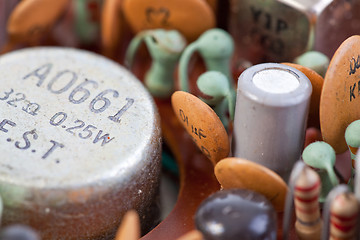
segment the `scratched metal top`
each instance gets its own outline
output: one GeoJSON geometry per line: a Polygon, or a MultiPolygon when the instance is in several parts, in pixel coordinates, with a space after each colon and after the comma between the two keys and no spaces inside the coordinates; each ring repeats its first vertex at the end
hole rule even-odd
{"type": "Polygon", "coordinates": [[[65,188],[69,187],[110,185],[128,181],[133,173],[145,167],[159,153],[160,139],[160,130],[157,111],[151,97],[143,86],[134,76],[121,66],[103,57],[88,52],[71,49],[57,48],[31,48],[4,55],[0,58],[0,174],[0,186],[11,182],[14,186],[42,188],[65,188]]]}

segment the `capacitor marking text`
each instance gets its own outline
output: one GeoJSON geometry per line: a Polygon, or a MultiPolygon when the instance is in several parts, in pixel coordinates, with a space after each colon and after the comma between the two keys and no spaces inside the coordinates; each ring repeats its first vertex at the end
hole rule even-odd
{"type": "MultiPolygon", "coordinates": [[[[14,146],[18,149],[21,150],[29,150],[32,145],[33,141],[36,141],[39,137],[38,131],[35,129],[31,129],[31,130],[23,132],[21,138],[22,139],[14,140],[14,146]]],[[[45,159],[50,155],[58,148],[63,148],[64,144],[54,140],[50,140],[50,146],[44,153],[40,158],[45,159]]],[[[0,133],[2,132],[8,134],[9,134],[10,129],[17,126],[17,125],[14,121],[7,119],[3,119],[0,123],[0,133]]],[[[13,140],[12,138],[7,138],[6,141],[8,142],[12,142],[13,140]]],[[[33,148],[30,152],[34,153],[37,151],[33,148]]]]}
{"type": "Polygon", "coordinates": [[[103,146],[112,141],[116,137],[110,137],[109,133],[104,133],[103,130],[98,130],[96,134],[95,132],[97,131],[94,131],[98,129],[96,126],[89,124],[88,125],[83,121],[79,119],[75,120],[74,122],[70,123],[70,127],[65,125],[62,125],[68,117],[68,114],[63,112],[58,112],[53,115],[49,121],[50,124],[55,127],[60,126],[65,129],[65,131],[76,137],[78,137],[81,139],[88,139],[92,137],[93,136],[95,136],[92,142],[95,144],[98,142],[102,140],[101,145],[102,146],[103,146]]]}
{"type": "MultiPolygon", "coordinates": [[[[50,79],[47,85],[47,90],[54,94],[63,94],[72,88],[79,78],[77,73],[67,69],[56,72],[54,77],[49,76],[53,67],[53,63],[48,63],[41,66],[24,76],[22,80],[33,79],[37,80],[36,85],[38,87],[42,87],[44,83],[47,79],[50,79]]],[[[69,102],[76,104],[80,104],[89,99],[92,94],[91,90],[99,88],[99,83],[93,79],[85,78],[82,82],[73,88],[68,97],[69,102]]],[[[88,106],[90,111],[96,114],[104,112],[112,104],[111,99],[119,98],[119,91],[112,89],[105,89],[92,98],[88,106]]],[[[134,104],[135,100],[133,98],[125,97],[126,103],[116,112],[112,115],[108,116],[108,119],[119,124],[121,122],[121,118],[130,107],[134,104]]]]}

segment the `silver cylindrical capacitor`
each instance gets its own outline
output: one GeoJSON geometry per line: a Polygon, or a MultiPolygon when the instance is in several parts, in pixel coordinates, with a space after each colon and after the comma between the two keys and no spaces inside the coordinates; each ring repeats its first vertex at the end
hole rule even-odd
{"type": "Polygon", "coordinates": [[[238,80],[237,96],[234,123],[234,132],[232,142],[232,152],[235,157],[241,157],[261,164],[275,171],[286,180],[287,180],[294,163],[300,158],[304,143],[305,131],[312,86],[308,78],[301,72],[293,68],[281,64],[271,63],[266,63],[253,66],[244,71],[240,76],[238,80]]]}
{"type": "Polygon", "coordinates": [[[154,201],[158,198],[160,172],[161,132],[157,110],[152,97],[135,77],[123,67],[101,56],[89,52],[63,48],[30,48],[3,55],[0,60],[0,194],[4,203],[3,224],[21,223],[29,225],[39,231],[43,239],[105,239],[114,235],[124,213],[131,208],[137,210],[145,224],[157,217],[154,201]]]}

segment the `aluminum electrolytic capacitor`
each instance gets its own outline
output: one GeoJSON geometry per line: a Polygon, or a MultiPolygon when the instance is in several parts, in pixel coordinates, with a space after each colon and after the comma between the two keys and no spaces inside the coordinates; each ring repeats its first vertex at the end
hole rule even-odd
{"type": "Polygon", "coordinates": [[[280,64],[272,63],[266,63],[253,66],[244,71],[240,76],[238,82],[237,96],[234,121],[234,132],[232,142],[232,152],[235,157],[245,158],[263,165],[275,171],[286,181],[295,162],[300,159],[304,141],[306,124],[310,99],[312,88],[310,81],[303,73],[291,67],[280,64]]]}
{"type": "Polygon", "coordinates": [[[0,193],[4,203],[3,224],[21,223],[29,225],[38,231],[43,239],[101,239],[114,236],[123,215],[128,209],[134,209],[140,214],[144,228],[149,228],[153,221],[157,221],[156,201],[158,197],[160,169],[161,135],[158,112],[151,96],[137,79],[123,67],[101,56],[88,52],[73,49],[59,48],[31,48],[10,53],[0,57],[0,193]]]}

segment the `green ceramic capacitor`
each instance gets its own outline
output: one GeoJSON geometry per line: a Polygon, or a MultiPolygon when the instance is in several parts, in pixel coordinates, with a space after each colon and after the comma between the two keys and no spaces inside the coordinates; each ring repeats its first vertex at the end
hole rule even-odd
{"type": "Polygon", "coordinates": [[[320,202],[324,202],[328,193],[330,192],[333,187],[338,185],[339,182],[335,173],[334,168],[336,157],[335,151],[328,143],[320,141],[312,143],[305,148],[302,154],[302,157],[305,163],[310,166],[317,169],[321,180],[322,187],[319,199],[320,202]]]}
{"type": "Polygon", "coordinates": [[[201,92],[200,98],[206,103],[211,106],[217,114],[224,125],[227,128],[229,121],[234,119],[235,97],[232,89],[226,76],[220,72],[216,71],[209,71],[200,75],[196,83],[198,88],[201,92]],[[227,112],[229,112],[230,120],[227,116],[227,112]]]}
{"type": "Polygon", "coordinates": [[[349,184],[352,189],[353,189],[356,164],[356,156],[358,149],[360,146],[360,120],[356,120],[350,124],[349,125],[346,129],[345,134],[345,139],[349,149],[351,155],[352,163],[352,172],[351,177],[349,180],[349,184]]]}
{"type": "Polygon", "coordinates": [[[186,45],[186,40],[177,30],[169,30],[157,29],[155,30],[149,30],[143,31],[136,35],[136,37],[131,41],[126,53],[126,63],[127,67],[131,68],[134,62],[135,55],[142,42],[144,41],[152,58],[152,63],[150,68],[147,72],[145,78],[145,84],[152,95],[158,97],[169,97],[174,90],[174,71],[181,54],[186,45]]]}
{"type": "Polygon", "coordinates": [[[188,65],[191,57],[194,52],[198,51],[205,63],[208,71],[212,70],[221,72],[228,78],[230,86],[234,87],[233,84],[232,77],[230,71],[230,61],[233,54],[234,48],[234,43],[232,38],[230,34],[225,31],[221,29],[210,29],[205,32],[195,41],[186,47],[180,59],[179,66],[179,74],[180,86],[181,90],[185,91],[189,91],[188,74],[188,65]]]}

